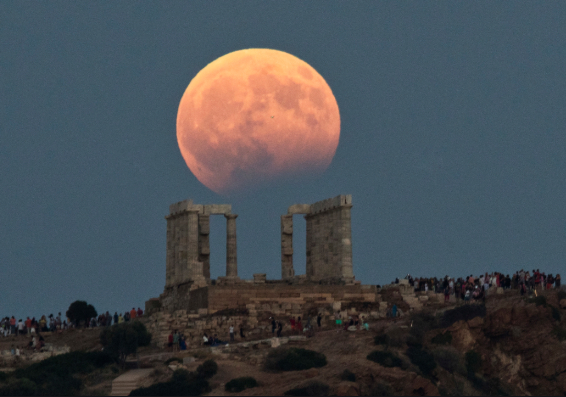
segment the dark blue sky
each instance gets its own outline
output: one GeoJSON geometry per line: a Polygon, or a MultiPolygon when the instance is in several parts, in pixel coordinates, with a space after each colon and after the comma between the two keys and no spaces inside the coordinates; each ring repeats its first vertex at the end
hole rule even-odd
{"type": "MultiPolygon", "coordinates": [[[[562,2],[197,2],[31,2],[3,1],[0,10],[0,315],[33,316],[64,310],[76,299],[85,299],[99,310],[124,311],[162,293],[165,280],[165,216],[171,203],[190,198],[199,203],[231,203],[237,215],[239,275],[248,279],[257,272],[280,278],[280,217],[292,203],[309,203],[340,194],[353,194],[352,222],[354,273],[363,283],[382,284],[407,273],[430,276],[461,275],[496,270],[509,273],[522,267],[560,273],[566,261],[566,4],[562,2]],[[233,198],[221,197],[200,184],[185,165],[176,142],[176,115],[180,99],[191,79],[206,65],[226,53],[247,48],[272,48],[290,53],[312,65],[327,80],[339,104],[342,129],[337,153],[327,172],[316,180],[279,184],[233,198]]],[[[225,268],[225,219],[219,216],[212,219],[212,276],[223,275],[225,268]]],[[[297,275],[305,271],[304,219],[295,215],[295,259],[297,275]]]]}

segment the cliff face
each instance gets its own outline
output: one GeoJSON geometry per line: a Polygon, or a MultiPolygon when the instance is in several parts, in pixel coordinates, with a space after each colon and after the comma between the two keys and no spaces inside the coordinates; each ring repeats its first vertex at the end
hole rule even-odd
{"type": "Polygon", "coordinates": [[[546,304],[543,298],[538,298],[538,305],[532,301],[536,299],[526,299],[512,293],[491,298],[486,303],[487,313],[484,319],[477,317],[469,321],[459,321],[447,329],[453,336],[452,345],[462,352],[474,350],[482,355],[482,373],[491,378],[498,378],[512,390],[514,394],[539,395],[564,395],[566,391],[566,342],[560,335],[566,328],[566,311],[561,308],[556,292],[545,294],[546,304]]]}

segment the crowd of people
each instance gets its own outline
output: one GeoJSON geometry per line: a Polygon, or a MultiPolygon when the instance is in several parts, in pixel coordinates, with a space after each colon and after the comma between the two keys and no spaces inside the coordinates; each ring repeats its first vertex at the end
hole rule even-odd
{"type": "MultiPolygon", "coordinates": [[[[16,321],[15,316],[5,317],[0,320],[0,334],[4,337],[23,335],[29,335],[33,338],[41,332],[58,332],[71,328],[79,327],[78,321],[72,321],[68,318],[64,318],[60,311],[56,317],[52,313],[48,316],[43,315],[37,321],[35,317],[27,317],[26,320],[20,319],[16,321]]],[[[141,308],[131,310],[119,315],[116,311],[112,316],[108,311],[104,313],[92,318],[83,325],[86,327],[103,327],[123,323],[144,315],[141,308]]]]}
{"type": "MultiPolygon", "coordinates": [[[[474,276],[460,277],[456,279],[446,276],[443,278],[413,278],[410,274],[405,277],[408,281],[409,285],[413,286],[415,292],[422,291],[431,291],[444,294],[445,301],[448,301],[451,295],[454,295],[456,299],[461,299],[465,301],[483,299],[489,289],[493,287],[507,289],[519,290],[522,295],[537,291],[548,290],[561,287],[561,278],[560,274],[553,275],[542,272],[538,269],[533,269],[532,272],[521,269],[520,271],[516,271],[513,275],[496,272],[490,273],[486,273],[480,276],[474,276]]],[[[395,279],[395,283],[399,283],[399,279],[395,279]]]]}

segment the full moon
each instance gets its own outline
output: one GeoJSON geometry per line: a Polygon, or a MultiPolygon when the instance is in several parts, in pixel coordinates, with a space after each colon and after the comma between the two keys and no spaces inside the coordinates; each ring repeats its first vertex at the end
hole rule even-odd
{"type": "Polygon", "coordinates": [[[190,82],[180,102],[177,118],[177,139],[181,153],[187,165],[199,181],[216,193],[225,194],[259,186],[263,183],[321,173],[329,166],[338,146],[340,131],[340,117],[337,102],[329,86],[320,74],[310,65],[294,56],[284,52],[270,49],[246,49],[224,55],[206,66],[190,82]]]}

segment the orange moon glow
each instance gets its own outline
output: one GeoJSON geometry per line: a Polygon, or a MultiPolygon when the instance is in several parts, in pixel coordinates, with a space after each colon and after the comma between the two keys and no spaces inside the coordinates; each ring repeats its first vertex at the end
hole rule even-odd
{"type": "Polygon", "coordinates": [[[199,181],[215,192],[224,194],[259,185],[263,182],[305,175],[319,174],[329,166],[336,151],[340,134],[340,119],[338,106],[330,87],[318,72],[305,62],[287,53],[269,49],[246,49],[227,54],[210,63],[195,76],[187,88],[180,102],[177,118],[177,139],[181,153],[187,165],[199,181]]]}

